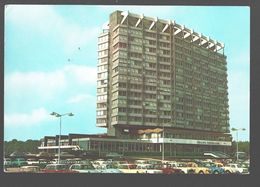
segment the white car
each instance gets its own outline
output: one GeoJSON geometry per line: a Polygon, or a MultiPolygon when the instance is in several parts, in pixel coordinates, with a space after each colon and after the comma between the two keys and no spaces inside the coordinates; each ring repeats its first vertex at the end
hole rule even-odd
{"type": "Polygon", "coordinates": [[[142,173],[143,171],[144,170],[136,169],[136,165],[134,164],[120,164],[119,163],[118,168],[122,173],[142,173]]]}
{"type": "Polygon", "coordinates": [[[49,162],[52,164],[57,164],[58,163],[58,159],[53,159],[49,162]]]}
{"type": "Polygon", "coordinates": [[[141,171],[140,173],[156,174],[162,174],[163,172],[163,171],[159,169],[156,169],[152,166],[154,165],[148,164],[141,164],[137,165],[136,169],[141,171]]]}
{"type": "Polygon", "coordinates": [[[28,166],[29,165],[38,165],[39,163],[39,161],[35,159],[27,159],[28,166]]]}
{"type": "Polygon", "coordinates": [[[178,169],[181,169],[181,173],[185,174],[194,173],[195,173],[195,171],[189,167],[188,167],[186,163],[180,163],[182,162],[176,163],[172,163],[174,162],[170,163],[171,167],[178,169]]]}
{"type": "Polygon", "coordinates": [[[135,160],[135,162],[134,163],[138,165],[142,164],[146,164],[147,162],[147,160],[135,160]]]}
{"type": "Polygon", "coordinates": [[[105,161],[103,160],[94,160],[96,161],[91,161],[92,165],[96,168],[100,167],[101,166],[105,165],[105,161]]]}
{"type": "Polygon", "coordinates": [[[232,163],[230,163],[223,167],[226,173],[228,174],[232,173],[239,174],[248,174],[249,172],[247,168],[243,167],[241,166],[243,165],[232,163]]]}
{"type": "Polygon", "coordinates": [[[11,159],[9,158],[4,158],[4,165],[7,166],[11,165],[12,163],[11,159]]]}
{"type": "Polygon", "coordinates": [[[40,172],[40,167],[39,166],[31,165],[29,166],[24,166],[20,167],[20,172],[32,173],[36,173],[40,172]]]}
{"type": "Polygon", "coordinates": [[[100,173],[100,171],[94,168],[92,164],[72,164],[69,168],[69,170],[76,171],[80,173],[100,173]]]}
{"type": "Polygon", "coordinates": [[[109,164],[107,165],[98,166],[96,169],[100,171],[100,173],[124,173],[122,171],[118,169],[116,165],[109,164]]]}

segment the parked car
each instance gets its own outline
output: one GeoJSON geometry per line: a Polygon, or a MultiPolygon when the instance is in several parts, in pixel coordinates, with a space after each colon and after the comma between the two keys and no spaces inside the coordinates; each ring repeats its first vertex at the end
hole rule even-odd
{"type": "Polygon", "coordinates": [[[81,158],[72,158],[70,159],[65,159],[69,162],[67,163],[74,164],[79,164],[83,161],[82,160],[81,158]]]}
{"type": "Polygon", "coordinates": [[[243,167],[242,165],[234,163],[229,163],[231,164],[226,164],[228,165],[224,166],[224,169],[227,174],[232,174],[230,173],[237,174],[247,174],[249,173],[248,168],[243,167]]]}
{"type": "Polygon", "coordinates": [[[147,160],[135,160],[134,163],[138,165],[143,164],[147,164],[147,160]]]}
{"type": "Polygon", "coordinates": [[[75,171],[69,169],[70,165],[66,164],[49,164],[41,171],[44,173],[77,173],[79,172],[75,171]]]}
{"type": "Polygon", "coordinates": [[[12,160],[9,158],[4,158],[4,166],[5,168],[10,167],[12,167],[12,160]]]}
{"type": "Polygon", "coordinates": [[[35,159],[27,159],[28,166],[29,165],[38,165],[39,163],[39,161],[35,159]]]}
{"type": "Polygon", "coordinates": [[[49,162],[52,164],[57,164],[58,163],[58,159],[54,158],[56,159],[53,159],[49,162]]]}
{"type": "Polygon", "coordinates": [[[76,171],[80,173],[100,173],[100,171],[94,168],[95,167],[91,164],[72,164],[69,168],[69,170],[74,171],[76,171]]]}
{"type": "Polygon", "coordinates": [[[103,159],[96,159],[98,160],[91,161],[91,162],[95,168],[105,165],[112,163],[103,159]]]}
{"type": "Polygon", "coordinates": [[[114,164],[108,164],[106,165],[98,166],[97,169],[102,173],[124,173],[122,171],[118,169],[118,167],[114,164]]]}
{"type": "Polygon", "coordinates": [[[50,164],[50,161],[46,159],[39,159],[38,162],[39,162],[38,165],[41,169],[43,169],[47,166],[46,165],[50,164]]]}
{"type": "Polygon", "coordinates": [[[155,174],[162,174],[163,172],[161,168],[158,168],[151,164],[140,164],[138,165],[137,165],[136,169],[140,170],[138,172],[138,173],[142,173],[155,174]]]}
{"type": "Polygon", "coordinates": [[[250,171],[250,166],[249,162],[244,162],[240,164],[243,168],[247,168],[249,173],[250,171]]]}
{"type": "Polygon", "coordinates": [[[136,168],[137,165],[133,164],[120,164],[119,163],[118,168],[122,173],[138,173],[143,172],[141,170],[137,169],[136,168]]]}
{"type": "Polygon", "coordinates": [[[40,167],[38,166],[34,166],[30,165],[32,166],[22,166],[20,169],[21,172],[30,173],[36,173],[40,172],[40,167]]]}
{"type": "Polygon", "coordinates": [[[194,174],[195,172],[195,170],[187,166],[187,163],[183,162],[177,162],[179,163],[175,162],[177,163],[170,162],[169,164],[170,164],[172,168],[179,169],[181,170],[180,173],[185,174],[194,174]]]}
{"type": "Polygon", "coordinates": [[[211,173],[214,174],[225,174],[225,172],[224,168],[220,167],[218,167],[215,163],[209,162],[205,162],[198,164],[200,165],[210,169],[211,173]]]}
{"type": "Polygon", "coordinates": [[[208,168],[200,164],[199,166],[197,163],[193,162],[188,162],[187,165],[189,168],[194,170],[195,172],[195,174],[211,174],[211,170],[208,168]]]}
{"type": "Polygon", "coordinates": [[[173,167],[177,165],[171,164],[158,164],[153,166],[155,166],[155,168],[162,170],[162,173],[165,174],[181,174],[183,173],[182,169],[175,167],[173,167]]]}
{"type": "Polygon", "coordinates": [[[12,166],[17,167],[19,167],[24,166],[28,164],[26,160],[23,158],[14,158],[16,159],[12,160],[12,166]]]}

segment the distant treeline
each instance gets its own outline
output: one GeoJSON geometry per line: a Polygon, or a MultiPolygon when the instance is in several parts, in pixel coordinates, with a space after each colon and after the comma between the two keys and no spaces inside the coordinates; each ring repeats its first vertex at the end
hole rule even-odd
{"type": "Polygon", "coordinates": [[[8,155],[16,151],[18,152],[22,152],[29,153],[27,152],[33,153],[37,153],[39,152],[38,147],[40,146],[41,142],[38,140],[31,140],[31,139],[24,141],[20,141],[16,139],[14,139],[10,141],[4,141],[4,149],[5,155],[8,155]]]}
{"type": "MultiPolygon", "coordinates": [[[[238,142],[238,148],[239,152],[244,152],[248,155],[250,155],[250,142],[246,141],[243,142],[239,141],[238,142]]],[[[232,149],[235,154],[236,151],[236,147],[237,145],[235,140],[233,143],[232,141],[232,149]]]]}

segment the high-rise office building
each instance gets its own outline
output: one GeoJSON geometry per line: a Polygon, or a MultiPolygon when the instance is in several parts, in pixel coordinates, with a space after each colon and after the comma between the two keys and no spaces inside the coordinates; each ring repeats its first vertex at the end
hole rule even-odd
{"type": "Polygon", "coordinates": [[[111,14],[107,28],[104,28],[103,33],[99,36],[98,51],[98,72],[97,103],[97,126],[102,127],[107,127],[109,135],[120,137],[129,137],[144,133],[146,129],[164,128],[166,136],[173,137],[178,136],[200,138],[208,140],[221,140],[230,139],[230,136],[223,135],[229,132],[228,94],[227,79],[227,66],[226,57],[224,54],[224,45],[219,42],[178,24],[173,21],[164,20],[148,17],[127,12],[116,11],[111,14]]]}
{"type": "MultiPolygon", "coordinates": [[[[70,149],[79,147],[87,152],[95,152],[98,156],[111,152],[116,152],[125,155],[134,155],[159,156],[160,154],[172,157],[202,156],[206,152],[218,152],[217,157],[225,157],[224,153],[220,156],[219,152],[230,153],[232,139],[229,129],[229,121],[227,75],[227,65],[223,44],[201,34],[169,20],[163,20],[121,11],[115,11],[110,16],[108,24],[104,25],[103,30],[98,39],[98,65],[97,88],[97,114],[96,123],[98,127],[107,128],[107,134],[99,135],[70,134],[62,140],[65,147],[70,149]]],[[[57,148],[57,137],[44,137],[41,149],[52,149],[57,148]]]]}

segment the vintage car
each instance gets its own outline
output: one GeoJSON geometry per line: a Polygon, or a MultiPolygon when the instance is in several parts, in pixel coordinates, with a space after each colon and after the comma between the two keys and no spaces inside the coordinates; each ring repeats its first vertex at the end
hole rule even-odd
{"type": "Polygon", "coordinates": [[[102,165],[97,167],[97,168],[100,172],[101,173],[123,173],[122,171],[118,169],[117,165],[113,164],[105,164],[107,165],[102,165]]]}
{"type": "Polygon", "coordinates": [[[211,173],[214,174],[225,174],[225,172],[224,168],[220,167],[214,163],[210,162],[203,162],[199,164],[200,167],[200,165],[210,169],[211,173]]]}
{"type": "Polygon", "coordinates": [[[9,158],[4,158],[4,166],[5,168],[13,166],[12,165],[12,160],[9,158]]]}
{"type": "Polygon", "coordinates": [[[74,171],[76,171],[80,173],[100,173],[100,171],[94,168],[94,166],[90,163],[88,164],[72,164],[69,168],[69,170],[74,171]]]}
{"type": "Polygon", "coordinates": [[[211,174],[211,170],[210,169],[206,167],[201,164],[193,162],[188,162],[187,164],[188,168],[193,169],[195,172],[195,174],[211,174]]]}
{"type": "Polygon", "coordinates": [[[138,164],[136,168],[138,171],[138,173],[142,173],[153,174],[162,174],[163,172],[161,168],[158,168],[151,164],[139,164],[139,166],[138,164]]]}
{"type": "Polygon", "coordinates": [[[10,164],[14,167],[19,167],[24,166],[28,164],[26,160],[23,158],[14,158],[16,159],[12,160],[12,164],[10,164]]]}
{"type": "Polygon", "coordinates": [[[120,164],[119,163],[118,168],[122,173],[140,173],[144,172],[144,170],[138,169],[136,169],[137,165],[135,164],[120,164]]]}
{"type": "Polygon", "coordinates": [[[183,173],[182,169],[178,168],[177,168],[175,164],[166,163],[164,164],[159,164],[155,165],[158,169],[160,168],[162,170],[163,174],[181,174],[183,173]]]}
{"type": "Polygon", "coordinates": [[[39,163],[39,161],[35,159],[27,159],[28,166],[29,165],[38,165],[39,163]]]}
{"type": "Polygon", "coordinates": [[[182,170],[180,172],[180,173],[185,174],[194,174],[195,172],[196,171],[192,168],[188,167],[187,163],[183,162],[177,162],[179,163],[175,162],[171,162],[167,163],[173,168],[182,170]]]}
{"type": "Polygon", "coordinates": [[[29,166],[24,166],[20,167],[20,172],[31,173],[36,173],[40,172],[40,167],[38,166],[31,165],[29,166]]]}
{"type": "Polygon", "coordinates": [[[70,165],[66,164],[49,164],[41,171],[44,173],[78,173],[78,171],[74,171],[69,169],[70,165]]]}
{"type": "Polygon", "coordinates": [[[243,167],[241,164],[231,163],[223,167],[226,173],[229,174],[233,173],[234,174],[247,174],[249,173],[248,168],[243,167]]]}

